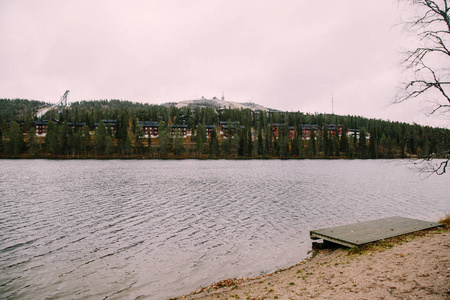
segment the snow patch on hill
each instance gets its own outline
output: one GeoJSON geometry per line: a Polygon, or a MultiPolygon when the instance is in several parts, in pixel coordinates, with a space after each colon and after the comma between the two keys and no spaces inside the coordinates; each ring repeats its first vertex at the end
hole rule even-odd
{"type": "Polygon", "coordinates": [[[236,102],[217,99],[212,99],[200,98],[202,99],[190,100],[184,100],[179,102],[173,105],[179,108],[189,106],[207,107],[211,107],[215,109],[250,109],[254,111],[258,110],[265,111],[269,111],[270,109],[258,104],[252,103],[251,102],[243,103],[236,102]]]}

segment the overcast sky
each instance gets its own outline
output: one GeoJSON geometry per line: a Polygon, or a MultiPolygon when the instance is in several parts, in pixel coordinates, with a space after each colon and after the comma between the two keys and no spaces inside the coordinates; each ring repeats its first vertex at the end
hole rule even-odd
{"type": "Polygon", "coordinates": [[[106,1],[44,1],[0,0],[0,97],[33,99],[56,103],[66,90],[70,90],[69,101],[108,99],[118,99],[159,104],[164,102],[216,97],[220,98],[223,92],[227,100],[241,102],[251,101],[271,108],[292,111],[331,113],[333,97],[335,113],[433,125],[450,126],[448,121],[427,118],[421,111],[420,102],[411,102],[393,106],[389,105],[400,82],[399,54],[406,42],[400,26],[394,26],[401,21],[404,11],[395,0],[363,1],[359,0],[321,1],[288,0],[280,1],[267,0],[249,1],[226,0],[106,1]]]}

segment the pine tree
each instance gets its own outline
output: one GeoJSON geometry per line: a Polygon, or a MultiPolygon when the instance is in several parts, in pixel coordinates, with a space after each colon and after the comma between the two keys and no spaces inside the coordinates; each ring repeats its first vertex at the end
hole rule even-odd
{"type": "Polygon", "coordinates": [[[46,148],[47,152],[51,154],[53,156],[57,154],[58,154],[58,149],[57,130],[57,126],[55,125],[50,121],[47,125],[47,131],[45,139],[46,148]]]}
{"type": "Polygon", "coordinates": [[[258,129],[258,144],[257,153],[259,157],[263,156],[264,154],[264,142],[262,137],[262,133],[261,126],[259,126],[258,129]]]}
{"type": "Polygon", "coordinates": [[[339,146],[339,138],[337,132],[334,136],[333,134],[331,141],[332,141],[332,155],[333,155],[337,157],[341,156],[340,155],[339,146]]]}
{"type": "Polygon", "coordinates": [[[304,141],[301,134],[298,138],[298,157],[300,158],[304,158],[304,141]]]}
{"type": "Polygon", "coordinates": [[[20,154],[22,152],[24,144],[22,130],[17,122],[13,121],[12,123],[11,121],[10,128],[8,133],[9,141],[7,147],[9,155],[10,154],[16,156],[20,154]]]}
{"type": "Polygon", "coordinates": [[[144,134],[142,125],[136,124],[135,131],[135,135],[134,152],[137,154],[143,154],[144,150],[144,134]]]}
{"type": "Polygon", "coordinates": [[[168,138],[167,127],[164,121],[161,120],[158,125],[158,136],[159,150],[159,154],[162,156],[166,156],[168,151],[168,138]]]}
{"type": "Polygon", "coordinates": [[[323,157],[324,153],[324,144],[323,131],[319,128],[317,132],[316,133],[316,148],[317,150],[316,155],[318,155],[321,157],[323,157]]]}
{"type": "Polygon", "coordinates": [[[233,135],[231,139],[230,144],[233,155],[237,158],[239,155],[240,144],[241,144],[239,135],[233,135]]]}
{"type": "Polygon", "coordinates": [[[181,133],[177,131],[175,137],[174,147],[173,152],[174,150],[174,155],[179,156],[180,156],[184,153],[185,149],[184,144],[184,138],[181,133]]]}
{"type": "Polygon", "coordinates": [[[253,149],[253,140],[252,135],[251,128],[249,125],[247,128],[247,140],[248,144],[246,152],[246,156],[248,157],[252,157],[253,149]]]}
{"type": "Polygon", "coordinates": [[[292,140],[291,141],[291,146],[290,155],[294,157],[298,157],[299,153],[299,139],[297,131],[296,131],[294,136],[292,140]]]}
{"type": "Polygon", "coordinates": [[[71,143],[72,143],[71,148],[73,152],[73,155],[80,155],[82,152],[82,133],[80,129],[76,130],[73,136],[71,143]]]}
{"type": "Polygon", "coordinates": [[[124,152],[126,156],[128,156],[132,154],[132,142],[130,134],[127,133],[127,135],[125,143],[124,152]]]}
{"type": "Polygon", "coordinates": [[[327,124],[324,125],[323,134],[323,140],[321,140],[323,144],[323,148],[324,156],[325,158],[329,156],[330,152],[329,142],[328,131],[327,124]]]}
{"type": "Polygon", "coordinates": [[[81,148],[82,154],[87,155],[88,155],[91,147],[91,138],[88,125],[84,125],[82,128],[81,133],[82,141],[81,148]]]}
{"type": "Polygon", "coordinates": [[[368,158],[368,150],[366,138],[366,132],[364,128],[361,128],[360,131],[359,144],[359,148],[358,146],[359,153],[358,157],[363,159],[368,158]]]}
{"type": "Polygon", "coordinates": [[[118,148],[118,152],[122,154],[124,153],[126,146],[126,141],[128,136],[129,122],[129,118],[128,111],[125,109],[120,113],[118,118],[116,122],[116,135],[118,148]]]}
{"type": "Polygon", "coordinates": [[[279,138],[279,142],[280,150],[279,152],[280,158],[287,158],[289,155],[289,140],[288,136],[284,135],[280,137],[279,138]]]}
{"type": "Polygon", "coordinates": [[[247,135],[245,131],[246,130],[240,130],[239,135],[238,133],[239,139],[239,145],[238,152],[238,156],[245,156],[247,152],[248,145],[247,140],[247,135]]]}
{"type": "Polygon", "coordinates": [[[219,153],[219,143],[217,134],[215,129],[213,129],[211,133],[210,144],[210,150],[209,152],[211,157],[215,158],[219,153]]]}
{"type": "Polygon", "coordinates": [[[310,138],[307,145],[308,151],[308,156],[313,157],[315,157],[316,153],[316,144],[315,135],[315,131],[312,127],[311,129],[310,138]]]}
{"type": "Polygon", "coordinates": [[[108,156],[112,154],[113,152],[113,144],[112,137],[111,135],[107,135],[105,138],[105,154],[108,156]]]}
{"type": "Polygon", "coordinates": [[[344,123],[342,130],[339,147],[341,153],[342,153],[347,157],[349,157],[350,156],[349,151],[349,144],[347,132],[347,128],[345,124],[344,123]]]}
{"type": "Polygon", "coordinates": [[[100,155],[104,154],[105,148],[106,143],[105,142],[107,134],[107,131],[103,121],[100,121],[94,134],[94,145],[95,153],[96,155],[100,155]]]}
{"type": "Polygon", "coordinates": [[[268,126],[265,126],[264,141],[264,150],[263,157],[267,157],[271,154],[272,150],[271,135],[271,134],[270,130],[268,126]]]}
{"type": "Polygon", "coordinates": [[[151,135],[151,131],[148,132],[147,145],[147,151],[148,155],[152,155],[152,144],[151,135]]]}
{"type": "Polygon", "coordinates": [[[72,129],[67,125],[69,124],[65,121],[60,128],[60,138],[59,138],[61,146],[61,153],[64,155],[69,155],[71,151],[71,147],[72,129]]]}
{"type": "Polygon", "coordinates": [[[4,136],[3,131],[6,126],[6,122],[5,119],[1,125],[0,123],[0,154],[4,151],[5,147],[5,142],[3,138],[4,136]]]}
{"type": "Polygon", "coordinates": [[[222,155],[225,156],[225,157],[230,155],[231,151],[231,140],[229,139],[224,139],[221,144],[220,147],[222,155]]]}
{"type": "Polygon", "coordinates": [[[377,145],[376,141],[375,136],[371,136],[369,140],[369,144],[368,153],[369,158],[374,159],[378,158],[377,149],[376,151],[377,145]]]}
{"type": "Polygon", "coordinates": [[[207,138],[206,133],[206,129],[204,125],[203,124],[199,124],[197,127],[196,138],[196,143],[197,157],[200,157],[203,152],[204,145],[206,141],[207,138]]]}
{"type": "Polygon", "coordinates": [[[29,131],[28,138],[28,150],[32,158],[33,157],[37,157],[38,151],[38,143],[35,129],[33,128],[35,127],[31,127],[29,131]]]}

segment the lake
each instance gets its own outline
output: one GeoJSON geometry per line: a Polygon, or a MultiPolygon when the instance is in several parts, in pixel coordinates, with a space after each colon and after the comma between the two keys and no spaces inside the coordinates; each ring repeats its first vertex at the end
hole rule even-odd
{"type": "Polygon", "coordinates": [[[164,299],[181,295],[226,278],[256,276],[298,263],[306,258],[311,247],[309,230],[398,215],[432,221],[436,221],[450,211],[450,175],[426,177],[410,167],[411,163],[400,160],[250,160],[246,161],[218,160],[0,160],[0,297],[4,299],[33,299],[56,298],[85,299],[164,299]]]}

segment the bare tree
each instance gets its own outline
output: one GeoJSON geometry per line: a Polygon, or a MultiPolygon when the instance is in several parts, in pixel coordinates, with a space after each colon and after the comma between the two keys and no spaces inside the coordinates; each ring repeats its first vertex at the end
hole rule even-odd
{"type": "MultiPolygon", "coordinates": [[[[405,29],[417,38],[415,46],[410,50],[405,51],[402,63],[404,70],[407,75],[408,80],[403,84],[393,103],[398,103],[417,98],[423,100],[427,106],[425,112],[428,116],[440,114],[450,115],[450,29],[449,4],[447,0],[406,0],[404,1],[414,14],[409,20],[405,22],[405,29]]],[[[446,160],[434,163],[431,167],[432,172],[440,175],[445,173],[449,164],[450,154],[450,148],[439,153],[430,154],[425,160],[430,163],[436,158],[446,158],[446,160]]]]}

